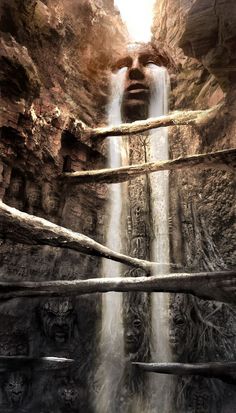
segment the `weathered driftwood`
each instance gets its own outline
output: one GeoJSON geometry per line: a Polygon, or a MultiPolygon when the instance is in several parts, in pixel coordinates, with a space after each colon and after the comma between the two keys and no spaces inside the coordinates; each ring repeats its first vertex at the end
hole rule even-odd
{"type": "Polygon", "coordinates": [[[85,171],[81,171],[70,173],[64,173],[62,177],[75,183],[92,183],[96,182],[103,183],[117,183],[133,179],[140,175],[166,170],[174,170],[186,168],[192,168],[196,167],[201,168],[213,168],[227,170],[231,172],[235,172],[236,156],[236,148],[209,153],[193,155],[185,157],[181,157],[173,160],[144,163],[136,165],[126,166],[118,168],[85,171]]]}
{"type": "Polygon", "coordinates": [[[219,362],[197,363],[192,364],[188,363],[152,363],[134,362],[131,364],[135,365],[145,371],[153,373],[170,374],[183,376],[188,375],[197,375],[210,378],[216,378],[228,383],[236,384],[236,362],[219,362]]]}
{"type": "Polygon", "coordinates": [[[56,370],[63,369],[69,367],[74,361],[73,359],[50,357],[35,358],[24,356],[0,356],[0,373],[11,370],[18,370],[24,368],[34,368],[34,370],[44,371],[47,370],[56,370]]]}
{"type": "Polygon", "coordinates": [[[82,294],[95,293],[104,293],[112,291],[121,292],[131,291],[154,292],[170,292],[189,293],[197,296],[203,299],[208,299],[230,303],[236,303],[236,271],[220,271],[222,272],[186,273],[174,273],[166,275],[153,276],[149,277],[105,278],[96,278],[84,280],[64,281],[28,282],[10,282],[0,281],[0,299],[7,299],[19,297],[50,296],[62,296],[60,295],[74,296],[82,294]]]}
{"type": "Polygon", "coordinates": [[[81,138],[83,135],[87,138],[102,139],[111,136],[117,136],[132,135],[144,132],[152,129],[177,125],[195,125],[208,120],[220,108],[216,106],[207,110],[185,111],[179,111],[173,112],[168,115],[161,116],[156,118],[149,118],[145,120],[136,121],[131,123],[125,123],[115,126],[107,126],[95,128],[91,128],[81,121],[71,118],[69,120],[66,129],[76,137],[81,138]]]}
{"type": "Polygon", "coordinates": [[[42,218],[27,214],[0,202],[0,238],[8,238],[16,242],[32,245],[46,245],[74,250],[84,254],[102,257],[125,264],[143,269],[147,271],[153,270],[159,266],[159,264],[127,256],[123,254],[114,251],[86,236],[57,225],[42,218]]]}

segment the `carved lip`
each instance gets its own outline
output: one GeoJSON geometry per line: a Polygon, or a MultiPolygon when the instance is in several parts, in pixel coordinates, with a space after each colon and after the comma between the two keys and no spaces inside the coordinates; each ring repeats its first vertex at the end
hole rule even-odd
{"type": "Polygon", "coordinates": [[[138,82],[134,83],[132,83],[126,88],[126,92],[137,90],[144,91],[142,90],[147,90],[148,92],[149,88],[147,86],[142,83],[138,82]]]}

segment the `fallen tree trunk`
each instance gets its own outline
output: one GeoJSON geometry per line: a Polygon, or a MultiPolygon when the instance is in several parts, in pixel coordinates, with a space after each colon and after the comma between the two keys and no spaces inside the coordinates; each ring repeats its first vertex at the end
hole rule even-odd
{"type": "Polygon", "coordinates": [[[27,368],[34,368],[34,370],[43,371],[64,369],[71,366],[74,361],[73,359],[50,357],[35,358],[24,356],[0,356],[0,372],[3,372],[11,370],[17,370],[27,368]]]}
{"type": "Polygon", "coordinates": [[[133,179],[143,174],[147,174],[159,171],[168,170],[173,170],[198,167],[203,168],[215,168],[235,172],[236,149],[234,148],[210,153],[200,154],[183,157],[172,160],[164,161],[152,162],[135,165],[126,166],[118,168],[85,171],[81,171],[70,173],[64,173],[61,177],[75,183],[118,183],[133,179]]]}
{"type": "Polygon", "coordinates": [[[0,202],[0,238],[8,238],[16,242],[32,245],[47,245],[55,247],[66,248],[80,252],[89,255],[97,256],[109,259],[131,266],[141,268],[148,272],[158,268],[159,264],[127,256],[123,254],[114,251],[86,236],[57,225],[42,218],[27,214],[0,202]]]}
{"type": "Polygon", "coordinates": [[[154,118],[149,118],[145,120],[136,121],[131,123],[125,123],[115,126],[108,126],[95,128],[91,128],[81,121],[71,118],[70,118],[66,129],[76,137],[80,139],[84,135],[86,138],[101,139],[111,136],[121,136],[138,134],[153,129],[164,127],[179,125],[195,125],[208,120],[220,108],[216,106],[207,110],[185,111],[177,111],[170,114],[154,118]]]}
{"type": "Polygon", "coordinates": [[[232,384],[236,384],[236,362],[219,362],[197,363],[192,364],[188,363],[153,363],[133,362],[132,364],[145,371],[148,372],[164,374],[170,374],[182,376],[191,375],[197,375],[210,378],[216,378],[228,383],[232,384]]]}
{"type": "Polygon", "coordinates": [[[50,296],[74,296],[82,294],[95,293],[104,293],[112,291],[119,292],[124,292],[128,291],[137,292],[161,292],[190,293],[203,299],[221,301],[227,303],[236,303],[236,271],[220,271],[222,272],[186,273],[174,273],[165,275],[146,277],[108,278],[97,278],[84,280],[64,281],[30,282],[0,282],[0,299],[9,299],[19,297],[50,296]]]}

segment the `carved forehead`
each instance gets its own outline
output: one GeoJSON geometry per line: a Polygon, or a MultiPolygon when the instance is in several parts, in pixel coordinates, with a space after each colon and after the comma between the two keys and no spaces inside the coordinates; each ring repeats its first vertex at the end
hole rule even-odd
{"type": "Polygon", "coordinates": [[[118,68],[126,61],[131,63],[134,59],[138,58],[141,63],[145,63],[146,59],[152,59],[153,63],[159,66],[169,67],[174,66],[174,62],[167,52],[161,46],[157,48],[153,44],[149,43],[133,43],[128,45],[126,49],[118,57],[113,67],[114,70],[118,68]]]}
{"type": "Polygon", "coordinates": [[[64,314],[68,312],[68,311],[72,311],[74,307],[72,301],[68,299],[62,299],[60,300],[50,300],[46,301],[43,305],[43,309],[46,311],[51,312],[55,314],[64,314]]]}

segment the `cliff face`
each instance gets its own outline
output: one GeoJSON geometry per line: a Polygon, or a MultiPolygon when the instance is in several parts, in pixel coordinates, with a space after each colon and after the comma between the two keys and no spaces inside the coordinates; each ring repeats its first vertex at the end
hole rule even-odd
{"type": "MultiPolygon", "coordinates": [[[[102,2],[84,1],[58,1],[23,1],[17,0],[11,2],[1,1],[1,32],[0,80],[2,107],[0,119],[1,135],[0,193],[3,200],[20,209],[49,219],[75,230],[80,230],[88,234],[93,234],[98,221],[102,219],[99,215],[99,207],[103,204],[106,194],[106,188],[65,188],[56,177],[64,170],[74,170],[98,167],[106,162],[98,147],[93,149],[91,143],[74,142],[70,133],[63,133],[69,116],[74,116],[92,126],[105,121],[105,108],[109,92],[107,69],[117,49],[123,40],[122,25],[111,1],[102,2]],[[93,204],[98,205],[96,214],[93,204]]],[[[21,266],[8,268],[8,258],[4,257],[0,271],[2,275],[16,277],[21,266]]],[[[48,269],[48,262],[44,262],[45,274],[53,274],[54,266],[48,269]]],[[[33,277],[32,268],[29,268],[28,276],[33,277]]],[[[22,276],[28,275],[23,270],[22,276]]]]}
{"type": "MultiPolygon", "coordinates": [[[[211,1],[192,0],[180,1],[157,1],[153,33],[153,39],[156,44],[163,43],[172,53],[178,68],[176,73],[171,73],[171,91],[170,106],[177,110],[181,108],[205,108],[220,104],[216,117],[200,127],[195,128],[181,127],[169,129],[170,156],[175,158],[184,154],[201,153],[235,146],[236,117],[235,94],[235,27],[236,6],[234,2],[221,0],[211,1]]],[[[206,270],[232,268],[235,262],[234,247],[235,240],[234,219],[234,190],[233,175],[213,170],[170,173],[170,223],[172,259],[179,263],[187,270],[206,270]]],[[[172,297],[170,307],[170,331],[174,357],[177,361],[196,361],[231,360],[235,359],[235,331],[236,319],[233,309],[218,303],[204,303],[191,297],[178,295],[172,297]]],[[[191,379],[178,382],[176,400],[176,411],[185,412],[225,412],[231,411],[235,402],[235,391],[231,393],[231,401],[227,395],[232,389],[215,381],[197,380],[191,379]]]]}
{"type": "MultiPolygon", "coordinates": [[[[1,109],[0,122],[1,131],[0,154],[0,197],[9,205],[85,234],[105,243],[103,224],[107,190],[105,185],[68,186],[57,179],[63,171],[98,168],[105,165],[106,159],[97,146],[74,139],[68,131],[64,133],[69,115],[73,116],[92,126],[105,122],[105,109],[109,92],[109,85],[107,68],[124,38],[122,24],[111,0],[54,1],[15,0],[1,2],[1,41],[0,64],[1,109]]],[[[0,331],[0,355],[59,356],[77,358],[79,366],[75,370],[38,375],[27,371],[1,376],[0,400],[1,410],[14,404],[15,411],[57,411],[91,411],[93,382],[87,383],[95,365],[96,343],[101,315],[100,297],[76,300],[58,299],[13,300],[8,303],[0,303],[1,324],[0,331]],[[19,400],[14,400],[14,391],[7,385],[12,379],[21,389],[19,400]]],[[[0,279],[16,280],[72,279],[98,276],[99,262],[96,258],[48,247],[31,247],[1,239],[0,256],[0,279]]]]}

